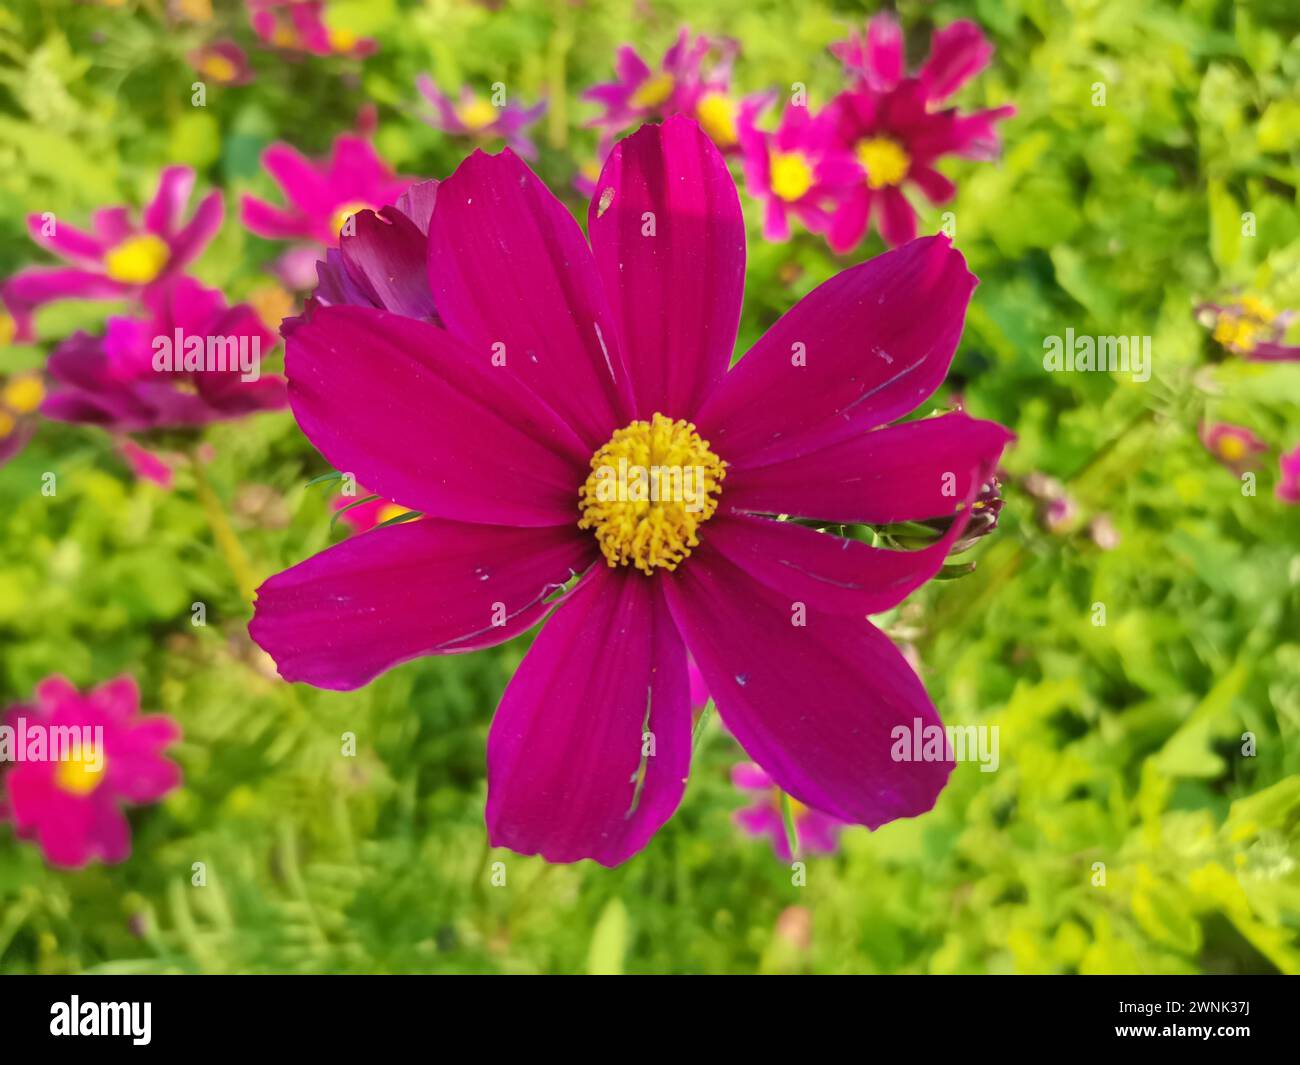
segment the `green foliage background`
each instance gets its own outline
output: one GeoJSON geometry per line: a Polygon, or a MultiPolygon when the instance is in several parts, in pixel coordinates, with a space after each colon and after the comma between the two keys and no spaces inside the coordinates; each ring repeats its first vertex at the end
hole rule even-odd
{"type": "MultiPolygon", "coordinates": [[[[963,763],[931,815],[845,836],[840,856],[810,861],[804,887],[764,844],[737,836],[729,817],[742,802],[726,778],[739,750],[715,725],[701,745],[683,807],[640,856],[618,869],[554,866],[485,848],[483,746],[493,707],[528,638],[490,652],[407,664],[351,695],[284,685],[244,633],[247,616],[186,471],[170,493],[131,477],[101,432],[49,424],[0,475],[0,703],[16,701],[52,672],[86,686],[128,670],[140,680],[146,706],[180,720],[185,787],[159,806],[134,811],[135,855],[123,866],[59,873],[0,826],[0,972],[446,971],[525,972],[1300,972],[1300,510],[1274,500],[1275,454],[1252,497],[1197,442],[1201,417],[1244,423],[1278,449],[1300,444],[1300,365],[1253,366],[1220,352],[1191,314],[1197,300],[1242,289],[1300,309],[1300,13],[1290,1],[906,0],[897,7],[918,59],[932,25],[974,17],[997,44],[995,65],[959,97],[966,107],[1016,103],[1001,163],[945,165],[957,182],[957,241],[981,279],[947,393],[1018,431],[1002,524],[970,578],[928,586],[884,623],[913,638],[930,692],[948,723],[1001,726],[1001,768],[991,775],[963,763]],[[1043,336],[1075,332],[1153,336],[1154,377],[1043,373],[1043,336]],[[1109,513],[1122,543],[1104,552],[1082,532],[1048,535],[1016,478],[1038,469],[1066,481],[1084,519],[1109,513]],[[806,949],[776,928],[790,906],[806,908],[813,930],[806,949]],[[357,733],[359,757],[340,758],[342,732],[357,733]],[[58,473],[57,497],[40,495],[42,472],[58,473]],[[194,601],[208,603],[208,626],[190,625],[194,601]],[[208,887],[190,887],[196,861],[207,863],[208,887]],[[1241,212],[1256,214],[1257,236],[1241,237],[1241,212]],[[492,862],[504,862],[507,886],[492,886],[492,862]],[[1243,732],[1255,734],[1257,756],[1241,756],[1243,732]]],[[[239,192],[276,196],[257,158],[277,138],[319,155],[368,100],[379,104],[378,148],[402,172],[444,177],[468,149],[417,120],[413,78],[428,69],[444,89],[503,81],[517,98],[551,97],[539,172],[578,208],[571,177],[595,144],[578,91],[608,76],[617,43],[658,55],[682,24],[742,41],[736,81],[746,91],[806,82],[819,106],[841,85],[826,45],[859,25],[875,5],[784,0],[515,0],[502,4],[349,0],[330,5],[330,23],[378,38],[376,57],[284,62],[255,47],[241,5],[217,3],[216,18],[250,49],[258,80],[192,105],[187,51],[212,29],[166,23],[159,1],[114,7],[21,0],[0,11],[0,273],[39,259],[22,223],[29,210],[80,220],[103,203],[143,201],[166,162],[186,162],[227,193],[228,223],[195,272],[239,298],[260,282],[279,247],[245,233],[234,219],[239,192]]],[[[327,468],[285,413],[212,428],[212,477],[261,578],[313,553],[331,540],[327,489],[304,485],[327,468]],[[267,486],[287,511],[283,529],[250,502],[248,485],[267,486]]],[[[740,352],[787,306],[843,265],[807,234],[786,245],[763,244],[749,200],[752,243],[740,352]]],[[[103,319],[104,305],[51,308],[39,321],[46,339],[103,319]]],[[[49,346],[0,350],[0,369],[39,365],[49,346]]],[[[938,229],[939,211],[925,207],[922,231],[938,229]]]]}

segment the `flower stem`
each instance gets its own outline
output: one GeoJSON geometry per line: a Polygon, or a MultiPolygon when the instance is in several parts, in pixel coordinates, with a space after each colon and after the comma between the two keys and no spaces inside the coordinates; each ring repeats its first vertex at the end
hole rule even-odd
{"type": "Polygon", "coordinates": [[[190,456],[197,496],[204,510],[215,541],[233,577],[241,599],[248,603],[253,601],[256,585],[249,559],[232,526],[221,502],[205,470],[198,454],[195,450],[190,456]]]}

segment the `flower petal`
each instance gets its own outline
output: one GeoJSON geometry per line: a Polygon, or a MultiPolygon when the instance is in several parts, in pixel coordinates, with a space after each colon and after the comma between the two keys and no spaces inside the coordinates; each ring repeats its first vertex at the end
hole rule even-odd
{"type": "Polygon", "coordinates": [[[556,416],[503,369],[490,367],[487,354],[472,353],[441,328],[376,309],[350,306],[316,307],[287,329],[286,366],[292,407],[301,429],[335,468],[356,474],[358,481],[383,497],[434,516],[505,525],[576,524],[577,494],[591,453],[556,416]]]}
{"type": "Polygon", "coordinates": [[[675,620],[708,683],[724,722],[745,750],[792,798],[843,821],[875,828],[898,817],[917,815],[931,808],[952,769],[951,761],[899,762],[891,758],[894,728],[939,725],[939,717],[920,682],[893,644],[868,622],[852,623],[809,606],[803,627],[792,625],[789,599],[763,586],[723,558],[706,541],[666,584],[666,597],[675,620]]]}
{"type": "Polygon", "coordinates": [[[429,230],[428,255],[429,282],[446,328],[485,362],[504,354],[506,372],[532,390],[568,422],[587,445],[588,456],[630,418],[630,383],[619,358],[617,337],[592,255],[574,218],[527,166],[509,149],[494,157],[477,150],[440,187],[429,230]]]}
{"type": "Polygon", "coordinates": [[[492,844],[560,863],[591,858],[605,866],[615,866],[640,850],[680,803],[689,766],[691,724],[685,650],[663,602],[660,582],[634,571],[597,566],[544,627],[505,691],[489,733],[487,820],[492,844]],[[652,741],[654,754],[642,757],[652,741]]]}
{"type": "Polygon", "coordinates": [[[155,196],[144,211],[143,220],[146,230],[163,238],[169,238],[176,232],[195,184],[195,173],[189,166],[173,165],[163,169],[155,196]]]}
{"type": "Polygon", "coordinates": [[[948,97],[987,66],[993,56],[993,48],[976,24],[968,20],[958,20],[933,33],[930,55],[917,75],[929,99],[935,101],[948,97]]]}
{"type": "Polygon", "coordinates": [[[368,209],[353,216],[355,233],[340,236],[339,249],[343,261],[352,278],[372,299],[374,305],[411,318],[436,319],[434,300],[427,281],[427,239],[414,222],[395,208],[385,207],[378,214],[368,209]]]}
{"type": "Polygon", "coordinates": [[[970,418],[961,412],[896,425],[846,440],[806,456],[728,476],[722,498],[728,509],[759,514],[786,514],[830,522],[885,523],[947,517],[970,500],[995,471],[999,457],[1014,435],[998,423],[970,418]]]}
{"type": "Polygon", "coordinates": [[[743,296],[745,263],[745,228],[735,184],[718,149],[693,120],[676,115],[660,126],[645,126],[616,146],[605,164],[589,209],[588,228],[597,263],[619,327],[620,348],[633,381],[637,417],[647,418],[656,412],[689,419],[724,376],[733,354],[743,296]]]}
{"type": "Polygon", "coordinates": [[[977,281],[946,236],[923,238],[841,272],[811,292],[776,322],[730,373],[699,414],[697,424],[716,452],[735,467],[753,466],[792,458],[899,418],[930,396],[944,379],[959,340],[970,295],[977,281]]]}
{"type": "Polygon", "coordinates": [[[919,550],[889,550],[800,525],[738,515],[720,516],[710,523],[705,534],[717,551],[757,580],[797,602],[803,602],[825,612],[861,617],[891,609],[937,573],[970,517],[966,509],[937,543],[919,550]]]}
{"type": "Polygon", "coordinates": [[[473,650],[509,640],[538,622],[550,608],[545,598],[590,565],[595,555],[592,541],[572,528],[519,529],[425,518],[378,529],[342,542],[267,580],[259,589],[249,630],[253,640],[273,657],[283,678],[334,690],[356,689],[395,665],[423,655],[473,650]]]}

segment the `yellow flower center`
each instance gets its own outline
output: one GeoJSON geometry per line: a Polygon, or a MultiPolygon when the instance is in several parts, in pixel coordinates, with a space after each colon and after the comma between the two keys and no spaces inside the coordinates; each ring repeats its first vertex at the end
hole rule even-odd
{"type": "Polygon", "coordinates": [[[291,48],[297,46],[298,36],[294,26],[282,20],[274,27],[272,34],[272,43],[277,46],[285,48],[291,48]]]}
{"type": "Polygon", "coordinates": [[[147,284],[157,278],[169,261],[170,251],[165,241],[153,234],[140,234],[126,239],[108,251],[104,260],[107,275],[113,280],[128,284],[147,284]]]}
{"type": "Polygon", "coordinates": [[[203,58],[200,64],[201,73],[220,83],[229,82],[236,78],[238,70],[234,62],[224,55],[217,53],[210,53],[203,58]]]}
{"type": "Polygon", "coordinates": [[[30,373],[13,376],[0,391],[0,403],[16,414],[27,414],[36,410],[44,399],[45,389],[39,374],[30,373]]]}
{"type": "Polygon", "coordinates": [[[463,125],[472,132],[478,132],[491,126],[498,120],[498,109],[488,100],[477,96],[460,106],[457,110],[457,116],[463,125]]]}
{"type": "Polygon", "coordinates": [[[1243,313],[1262,324],[1270,324],[1277,316],[1277,312],[1268,304],[1259,298],[1247,295],[1240,300],[1240,308],[1243,313]]]}
{"type": "Polygon", "coordinates": [[[330,223],[331,231],[337,235],[341,233],[351,217],[364,210],[373,209],[372,205],[363,201],[355,200],[344,203],[336,208],[331,217],[330,223]]]}
{"type": "Polygon", "coordinates": [[[739,134],[737,122],[739,105],[723,92],[708,92],[702,96],[697,106],[697,117],[704,130],[719,147],[728,147],[737,143],[739,134]]]}
{"type": "Polygon", "coordinates": [[[655,413],[650,421],[638,420],[619,430],[591,457],[591,473],[579,491],[581,515],[578,528],[592,529],[609,567],[631,564],[648,575],[657,567],[674,570],[699,543],[698,530],[715,512],[726,465],[700,437],[692,423],[655,413]]]}
{"type": "Polygon", "coordinates": [[[351,51],[355,48],[358,39],[356,33],[347,29],[329,29],[327,35],[331,48],[338,53],[346,53],[351,51]]]}
{"type": "Polygon", "coordinates": [[[5,410],[0,409],[0,439],[5,439],[11,434],[16,426],[16,421],[14,417],[5,410]]]}
{"type": "Polygon", "coordinates": [[[778,197],[787,202],[795,202],[802,198],[812,186],[814,179],[814,173],[811,165],[804,155],[798,152],[783,153],[774,151],[770,159],[770,179],[772,190],[778,197]]]}
{"type": "Polygon", "coordinates": [[[894,141],[885,137],[875,137],[859,142],[856,151],[858,160],[866,171],[868,186],[873,189],[896,186],[901,183],[908,173],[911,161],[906,151],[894,141]]]}
{"type": "Polygon", "coordinates": [[[642,82],[631,95],[630,104],[637,108],[652,108],[663,104],[671,95],[675,87],[675,81],[672,75],[665,72],[661,72],[652,75],[642,82]]]}
{"type": "Polygon", "coordinates": [[[99,751],[98,766],[90,765],[85,756],[86,752],[82,750],[82,757],[63,760],[56,765],[55,782],[60,789],[72,795],[81,796],[90,794],[103,782],[107,761],[103,751],[99,751]]]}
{"type": "Polygon", "coordinates": [[[1229,461],[1235,461],[1244,457],[1247,451],[1245,442],[1238,436],[1230,434],[1223,434],[1219,440],[1218,448],[1221,457],[1229,461]]]}

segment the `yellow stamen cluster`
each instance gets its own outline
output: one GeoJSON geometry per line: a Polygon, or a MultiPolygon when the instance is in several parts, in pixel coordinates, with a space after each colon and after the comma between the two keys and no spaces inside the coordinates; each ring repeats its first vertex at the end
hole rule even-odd
{"type": "Polygon", "coordinates": [[[642,82],[632,94],[629,101],[634,108],[652,108],[663,104],[671,95],[675,87],[675,81],[672,75],[665,72],[661,72],[652,75],[642,82]]]}
{"type": "Polygon", "coordinates": [[[232,81],[238,76],[238,69],[235,63],[225,55],[213,52],[204,56],[199,64],[201,73],[219,83],[227,83],[232,81]]]}
{"type": "Polygon", "coordinates": [[[68,759],[59,762],[55,772],[55,782],[60,789],[72,795],[83,796],[90,794],[104,781],[107,761],[101,750],[98,767],[93,767],[83,758],[68,759]]]}
{"type": "Polygon", "coordinates": [[[349,219],[361,211],[372,209],[372,205],[363,201],[356,200],[345,203],[336,208],[331,217],[330,224],[332,232],[337,235],[341,234],[349,219]]]}
{"type": "Polygon", "coordinates": [[[799,201],[809,190],[814,183],[814,174],[811,164],[802,153],[773,151],[770,158],[770,182],[772,190],[779,198],[787,202],[799,201]]]}
{"type": "Polygon", "coordinates": [[[697,105],[697,116],[700,124],[717,146],[725,148],[735,145],[739,140],[738,121],[739,104],[724,93],[711,90],[702,96],[697,105]]]}
{"type": "Polygon", "coordinates": [[[1278,316],[1276,311],[1264,301],[1252,296],[1244,296],[1236,306],[1220,314],[1215,324],[1213,335],[1214,340],[1229,349],[1243,353],[1251,353],[1262,338],[1270,333],[1278,316]]]}
{"type": "Polygon", "coordinates": [[[156,235],[147,233],[130,237],[110,249],[105,256],[105,270],[110,279],[126,284],[147,284],[156,279],[166,266],[170,257],[170,250],[166,242],[156,235]]]}
{"type": "Polygon", "coordinates": [[[857,144],[856,153],[858,160],[866,172],[868,186],[873,189],[897,186],[904,180],[910,168],[911,160],[906,151],[897,142],[885,137],[872,137],[857,144]]]}
{"type": "Polygon", "coordinates": [[[463,125],[472,132],[478,132],[494,124],[498,118],[498,110],[490,101],[476,95],[457,109],[457,116],[463,125]]]}
{"type": "Polygon", "coordinates": [[[1224,459],[1230,462],[1242,459],[1246,454],[1247,450],[1245,442],[1238,435],[1226,433],[1220,436],[1218,443],[1219,454],[1224,459]]]}
{"type": "Polygon", "coordinates": [[[692,423],[655,412],[650,421],[638,420],[619,430],[592,456],[591,473],[579,491],[581,515],[578,528],[593,530],[599,546],[610,567],[632,565],[648,575],[656,568],[675,569],[699,543],[698,528],[714,514],[727,466],[709,448],[692,423]]]}

